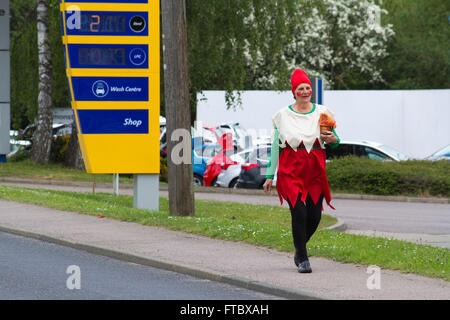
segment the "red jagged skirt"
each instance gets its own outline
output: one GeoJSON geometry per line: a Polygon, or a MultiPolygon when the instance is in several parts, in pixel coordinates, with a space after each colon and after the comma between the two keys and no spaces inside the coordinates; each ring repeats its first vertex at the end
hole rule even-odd
{"type": "Polygon", "coordinates": [[[326,153],[324,149],[312,149],[309,154],[302,145],[295,151],[286,144],[288,147],[282,149],[279,157],[276,188],[279,196],[281,205],[283,204],[283,199],[288,200],[294,207],[298,199],[299,192],[302,195],[300,201],[305,202],[309,194],[315,205],[322,193],[329,207],[335,209],[331,204],[331,195],[326,172],[326,153]]]}

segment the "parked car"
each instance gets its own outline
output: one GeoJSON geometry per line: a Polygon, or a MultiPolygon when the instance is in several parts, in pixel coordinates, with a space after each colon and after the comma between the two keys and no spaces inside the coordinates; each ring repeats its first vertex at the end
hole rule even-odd
{"type": "Polygon", "coordinates": [[[227,164],[224,163],[221,168],[221,172],[217,178],[215,184],[220,187],[236,188],[239,175],[241,171],[241,164],[246,163],[253,149],[248,149],[243,151],[230,155],[230,159],[235,163],[227,164]]]}
{"type": "MultiPolygon", "coordinates": [[[[8,159],[9,158],[16,154],[20,150],[31,150],[33,140],[36,129],[36,124],[31,124],[24,129],[19,131],[17,130],[10,130],[10,151],[7,155],[8,159]]],[[[61,136],[70,135],[72,131],[72,123],[52,123],[52,133],[53,139],[61,136]]]]}
{"type": "Polygon", "coordinates": [[[425,158],[425,160],[436,161],[441,160],[445,160],[449,161],[450,159],[450,145],[448,145],[438,150],[429,156],[425,158]]]}
{"type": "MultiPolygon", "coordinates": [[[[52,126],[52,136],[55,138],[59,136],[70,135],[72,131],[72,124],[70,123],[53,123],[52,126]]],[[[33,138],[36,128],[36,124],[32,124],[27,126],[24,130],[19,133],[19,139],[22,140],[26,140],[31,142],[32,143],[33,138]]]]}
{"type": "MultiPolygon", "coordinates": [[[[160,116],[160,156],[164,158],[167,157],[167,133],[166,118],[160,116]]],[[[194,127],[191,127],[191,137],[195,138],[199,136],[198,132],[197,131],[194,127]]],[[[201,142],[205,144],[205,141],[201,142]]]]}
{"type": "Polygon", "coordinates": [[[21,150],[28,149],[31,147],[31,141],[25,140],[18,140],[14,138],[13,138],[11,139],[10,140],[10,151],[7,155],[7,158],[9,158],[16,154],[17,152],[21,150]]]}
{"type": "MultiPolygon", "coordinates": [[[[265,179],[266,172],[270,157],[271,145],[266,145],[255,148],[253,152],[249,156],[246,163],[241,164],[241,170],[238,178],[236,188],[243,188],[258,189],[262,188],[266,178],[265,179]]],[[[276,180],[274,178],[273,185],[276,185],[276,180]]]]}
{"type": "Polygon", "coordinates": [[[222,151],[222,147],[217,144],[203,144],[195,143],[193,138],[193,149],[192,153],[193,157],[193,165],[194,185],[199,186],[203,185],[203,177],[206,170],[207,164],[210,159],[222,151]]]}
{"type": "Polygon", "coordinates": [[[207,143],[217,144],[219,137],[216,135],[214,127],[204,126],[198,129],[198,135],[202,137],[203,137],[204,143],[209,144],[207,143]]]}
{"type": "Polygon", "coordinates": [[[218,125],[215,129],[216,136],[220,137],[225,133],[230,132],[233,137],[233,146],[236,151],[242,151],[253,147],[253,145],[251,137],[245,128],[237,122],[231,122],[229,123],[225,123],[218,125]]]}
{"type": "Polygon", "coordinates": [[[219,140],[219,144],[222,148],[220,152],[210,159],[207,164],[207,167],[203,176],[203,186],[214,186],[218,176],[221,172],[222,168],[231,164],[235,164],[237,163],[229,158],[234,154],[234,149],[232,143],[232,134],[228,132],[228,133],[223,134],[219,140]]]}
{"type": "Polygon", "coordinates": [[[267,145],[272,145],[271,136],[259,136],[253,141],[253,145],[256,146],[267,145]]]}
{"type": "Polygon", "coordinates": [[[351,155],[355,156],[364,157],[375,160],[388,161],[404,161],[409,159],[409,157],[390,147],[386,145],[379,143],[370,141],[362,140],[342,140],[337,148],[332,148],[326,145],[326,150],[327,160],[331,160],[333,159],[351,155]]]}
{"type": "Polygon", "coordinates": [[[167,131],[166,122],[166,118],[162,116],[161,115],[159,119],[160,125],[160,156],[164,158],[167,156],[167,140],[166,135],[167,131]]]}
{"type": "Polygon", "coordinates": [[[204,125],[203,130],[204,136],[208,136],[209,139],[215,139],[216,142],[219,141],[221,136],[226,133],[231,133],[233,137],[233,146],[236,151],[242,151],[246,149],[252,148],[253,143],[251,137],[248,133],[247,130],[238,123],[224,123],[217,126],[208,126],[204,125]]]}
{"type": "Polygon", "coordinates": [[[164,158],[167,157],[167,128],[164,126],[160,126],[160,156],[164,158]]]}

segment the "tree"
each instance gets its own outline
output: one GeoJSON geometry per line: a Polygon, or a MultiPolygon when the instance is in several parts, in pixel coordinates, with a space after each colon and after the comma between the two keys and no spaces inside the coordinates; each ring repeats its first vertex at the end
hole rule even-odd
{"type": "Polygon", "coordinates": [[[295,34],[299,21],[299,16],[303,16],[306,13],[300,10],[303,4],[310,3],[306,0],[286,0],[282,1],[253,1],[249,15],[244,21],[249,29],[247,42],[248,44],[245,49],[246,81],[246,89],[255,90],[284,90],[289,88],[289,81],[292,67],[286,57],[286,50],[295,40],[295,34]]]}
{"type": "MultiPolygon", "coordinates": [[[[294,68],[301,67],[307,70],[313,76],[319,76],[326,79],[330,88],[349,88],[354,85],[355,75],[363,77],[373,82],[382,82],[381,69],[377,62],[387,55],[387,44],[393,34],[391,25],[381,26],[377,18],[386,13],[374,0],[322,0],[318,1],[296,0],[240,1],[236,0],[220,1],[210,1],[190,0],[188,4],[189,63],[191,91],[197,93],[204,89],[213,90],[225,90],[229,93],[233,90],[285,90],[289,88],[289,78],[294,68]]],[[[233,104],[233,95],[227,94],[229,106],[233,104]]]]}
{"type": "Polygon", "coordinates": [[[173,215],[194,216],[193,170],[192,161],[185,163],[175,164],[173,160],[173,152],[175,148],[176,142],[171,139],[172,135],[175,131],[180,129],[188,133],[187,147],[183,152],[188,152],[188,159],[192,159],[190,132],[191,123],[190,118],[189,93],[188,63],[187,56],[187,36],[184,4],[184,0],[165,0],[161,2],[162,14],[164,72],[165,104],[167,124],[168,160],[169,212],[173,215]]]}
{"type": "Polygon", "coordinates": [[[45,163],[49,162],[52,140],[52,122],[53,124],[51,85],[52,81],[51,62],[51,53],[49,45],[49,0],[38,0],[37,11],[37,28],[39,68],[38,106],[38,120],[31,153],[31,160],[37,163],[45,163]]]}
{"type": "Polygon", "coordinates": [[[377,62],[388,56],[387,45],[394,34],[391,25],[381,26],[381,14],[387,14],[374,0],[321,0],[316,7],[311,8],[299,9],[298,25],[295,31],[295,40],[287,51],[287,58],[293,70],[296,66],[302,67],[312,75],[324,78],[329,89],[350,89],[354,75],[363,75],[370,83],[383,82],[381,69],[377,62]]]}
{"type": "Polygon", "coordinates": [[[70,167],[72,167],[76,169],[83,170],[85,169],[84,163],[79,143],[77,131],[77,127],[75,122],[73,122],[72,125],[72,131],[69,142],[67,150],[65,155],[64,164],[70,167]]]}
{"type": "MultiPolygon", "coordinates": [[[[23,129],[31,123],[35,123],[37,119],[38,91],[39,76],[38,71],[38,54],[36,9],[38,1],[20,0],[10,1],[11,11],[11,127],[14,129],[23,129]]],[[[70,97],[65,70],[65,60],[61,38],[60,4],[58,0],[49,0],[49,43],[51,55],[52,83],[52,107],[57,108],[70,108],[70,97]]]]}
{"type": "Polygon", "coordinates": [[[11,119],[11,128],[16,130],[25,128],[30,122],[34,122],[37,112],[38,59],[37,42],[36,5],[36,1],[25,1],[11,1],[11,20],[10,24],[11,30],[11,119]]]}
{"type": "Polygon", "coordinates": [[[227,102],[229,107],[238,105],[239,97],[232,94],[234,90],[274,89],[285,89],[289,80],[287,60],[283,57],[286,46],[293,41],[294,25],[298,21],[293,18],[299,0],[250,0],[246,1],[234,0],[188,0],[187,5],[189,74],[191,97],[191,106],[194,112],[198,94],[203,90],[227,90],[227,102]],[[267,77],[269,81],[263,81],[267,77]]]}
{"type": "Polygon", "coordinates": [[[390,13],[383,17],[388,23],[392,24],[395,34],[388,47],[389,56],[382,60],[380,64],[383,68],[383,75],[387,83],[383,89],[442,89],[450,87],[450,51],[448,47],[450,35],[449,17],[450,5],[449,1],[435,0],[384,0],[382,6],[390,13]]]}

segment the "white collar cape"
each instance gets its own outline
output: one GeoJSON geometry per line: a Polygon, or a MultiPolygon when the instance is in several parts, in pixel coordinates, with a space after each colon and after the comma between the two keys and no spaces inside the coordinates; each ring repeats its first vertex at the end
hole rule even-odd
{"type": "Polygon", "coordinates": [[[306,114],[296,112],[289,107],[289,106],[282,109],[275,114],[272,119],[273,125],[279,131],[280,148],[286,148],[286,141],[290,147],[296,151],[302,142],[309,154],[317,138],[320,144],[321,148],[325,149],[323,142],[320,138],[320,133],[319,118],[321,113],[326,113],[334,118],[334,114],[326,107],[322,105],[315,104],[312,111],[306,114]]]}

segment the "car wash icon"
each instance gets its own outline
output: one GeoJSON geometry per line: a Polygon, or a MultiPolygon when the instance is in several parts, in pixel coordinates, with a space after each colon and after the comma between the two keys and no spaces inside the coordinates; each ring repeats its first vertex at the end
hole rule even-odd
{"type": "Polygon", "coordinates": [[[103,80],[99,80],[93,83],[92,90],[93,94],[98,98],[103,98],[107,96],[109,92],[109,88],[108,84],[104,81],[103,80]]]}

